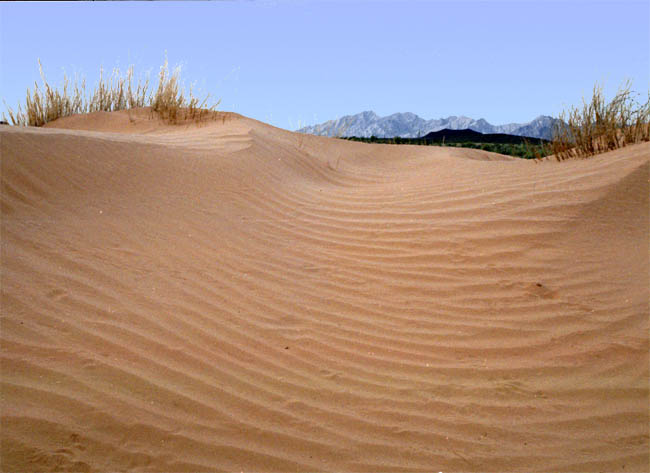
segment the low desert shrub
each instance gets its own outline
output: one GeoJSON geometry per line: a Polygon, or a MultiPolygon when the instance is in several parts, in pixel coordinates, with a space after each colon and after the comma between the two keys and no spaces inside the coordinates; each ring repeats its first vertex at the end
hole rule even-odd
{"type": "Polygon", "coordinates": [[[582,158],[622,147],[631,144],[650,140],[650,93],[647,102],[639,103],[635,98],[635,94],[630,89],[630,81],[621,87],[614,98],[608,104],[603,95],[602,87],[595,85],[591,101],[587,102],[583,99],[583,104],[581,108],[573,107],[569,110],[562,113],[554,131],[554,135],[551,144],[551,151],[559,161],[570,158],[582,158]]]}
{"type": "Polygon", "coordinates": [[[114,111],[148,107],[168,123],[175,123],[180,120],[193,120],[198,122],[210,116],[216,118],[215,110],[220,101],[208,107],[209,94],[202,101],[195,97],[191,88],[187,97],[180,83],[180,67],[176,67],[170,74],[167,59],[160,70],[157,88],[149,92],[149,80],[134,82],[133,66],[129,67],[124,76],[116,67],[107,78],[101,69],[98,85],[87,95],[85,79],[76,79],[72,85],[68,77],[64,75],[62,90],[51,87],[47,81],[40,60],[38,60],[42,84],[42,88],[35,82],[33,92],[28,87],[24,109],[20,104],[15,112],[7,106],[10,121],[13,125],[28,126],[41,126],[46,123],[70,115],[103,111],[114,111]]]}

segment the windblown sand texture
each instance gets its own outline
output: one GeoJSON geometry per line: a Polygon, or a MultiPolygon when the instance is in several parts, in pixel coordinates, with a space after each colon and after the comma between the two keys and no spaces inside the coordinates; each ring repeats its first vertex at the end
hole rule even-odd
{"type": "Polygon", "coordinates": [[[292,133],[231,113],[204,124],[162,125],[140,111],[95,114],[58,120],[43,129],[0,127],[2,179],[1,458],[3,471],[526,471],[648,471],[649,453],[649,240],[649,144],[635,145],[586,160],[536,163],[475,150],[365,144],[292,133]]]}

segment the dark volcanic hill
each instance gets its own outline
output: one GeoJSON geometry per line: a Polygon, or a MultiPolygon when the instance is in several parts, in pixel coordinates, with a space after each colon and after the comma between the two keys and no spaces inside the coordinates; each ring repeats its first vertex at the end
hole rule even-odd
{"type": "Polygon", "coordinates": [[[420,139],[431,142],[460,143],[466,142],[481,143],[523,144],[525,142],[532,144],[540,144],[548,141],[542,139],[519,136],[501,133],[493,134],[484,134],[470,129],[454,130],[446,128],[442,130],[429,133],[420,139]]]}

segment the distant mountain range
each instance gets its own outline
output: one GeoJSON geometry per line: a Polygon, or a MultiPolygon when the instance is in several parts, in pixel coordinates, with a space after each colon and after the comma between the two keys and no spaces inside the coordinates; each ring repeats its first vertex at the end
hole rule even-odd
{"type": "Polygon", "coordinates": [[[396,113],[382,118],[372,111],[366,111],[355,115],[348,115],[336,120],[331,120],[318,125],[307,126],[296,131],[303,133],[325,136],[346,136],[391,138],[396,137],[413,138],[422,137],[429,133],[446,129],[456,130],[469,129],[482,133],[488,133],[493,134],[500,133],[537,138],[552,139],[553,128],[559,120],[549,116],[542,115],[527,123],[513,123],[502,125],[493,125],[482,119],[477,120],[463,116],[452,116],[445,118],[426,120],[413,113],[396,113]]]}

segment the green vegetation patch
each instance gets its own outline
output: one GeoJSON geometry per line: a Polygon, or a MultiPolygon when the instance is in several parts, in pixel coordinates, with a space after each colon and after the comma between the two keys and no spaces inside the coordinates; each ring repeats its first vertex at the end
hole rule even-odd
{"type": "Polygon", "coordinates": [[[348,140],[369,143],[396,144],[402,144],[426,146],[441,146],[477,149],[527,159],[537,159],[546,156],[551,153],[548,141],[533,138],[515,137],[510,134],[519,142],[511,143],[502,143],[466,141],[449,142],[445,140],[432,140],[424,138],[403,138],[397,137],[393,138],[363,137],[344,137],[348,140]]]}

